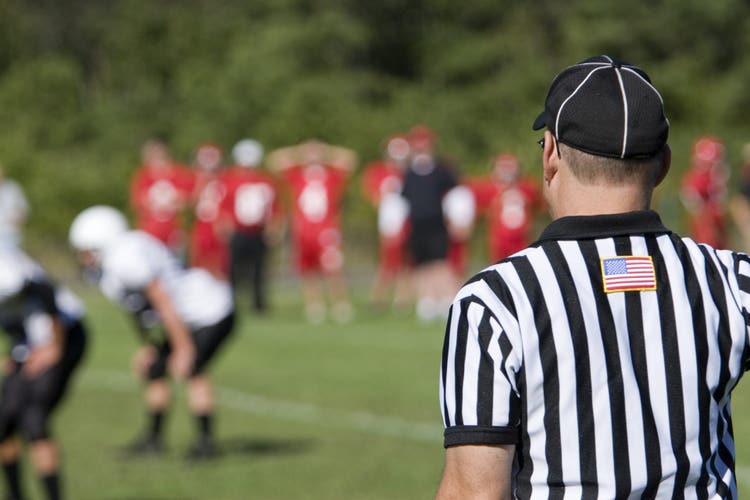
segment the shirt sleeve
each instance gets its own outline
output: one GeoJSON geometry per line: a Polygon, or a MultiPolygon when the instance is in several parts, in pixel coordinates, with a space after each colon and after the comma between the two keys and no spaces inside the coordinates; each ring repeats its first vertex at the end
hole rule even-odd
{"type": "Polygon", "coordinates": [[[459,184],[458,179],[455,174],[453,169],[450,165],[439,163],[441,175],[441,192],[443,195],[455,187],[459,184]]]}
{"type": "Polygon", "coordinates": [[[442,357],[440,396],[444,427],[444,445],[486,444],[491,445],[516,444],[518,440],[521,404],[516,379],[520,370],[521,350],[512,344],[511,338],[501,326],[496,315],[473,289],[478,293],[489,288],[480,282],[464,287],[450,309],[442,357]]]}
{"type": "MultiPolygon", "coordinates": [[[[750,346],[750,256],[743,253],[735,253],[734,257],[735,271],[737,279],[737,285],[739,289],[739,304],[745,320],[745,336],[746,346],[750,346]]],[[[750,349],[745,348],[744,371],[750,370],[750,349]]]]}

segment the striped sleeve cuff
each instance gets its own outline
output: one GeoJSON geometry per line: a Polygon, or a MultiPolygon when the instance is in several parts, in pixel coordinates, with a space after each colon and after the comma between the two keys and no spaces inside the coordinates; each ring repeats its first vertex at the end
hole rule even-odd
{"type": "Polygon", "coordinates": [[[456,426],[445,429],[444,434],[444,447],[448,447],[460,445],[515,445],[518,441],[518,429],[511,427],[462,426],[456,426]]]}

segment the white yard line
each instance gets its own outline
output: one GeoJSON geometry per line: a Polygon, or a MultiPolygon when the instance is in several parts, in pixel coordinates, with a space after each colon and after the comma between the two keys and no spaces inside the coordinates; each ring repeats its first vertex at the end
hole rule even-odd
{"type": "MultiPolygon", "coordinates": [[[[217,401],[219,406],[243,413],[335,428],[344,428],[373,435],[436,444],[442,441],[442,426],[438,423],[410,421],[399,417],[378,415],[362,411],[353,412],[334,410],[307,403],[273,399],[228,387],[217,386],[217,401]]],[[[95,370],[89,369],[82,373],[77,383],[85,387],[131,393],[138,392],[138,384],[131,374],[122,371],[110,370],[95,370]]],[[[745,484],[750,484],[750,466],[736,465],[737,480],[745,484]]]]}
{"type": "MultiPolygon", "coordinates": [[[[307,403],[274,399],[223,386],[216,386],[217,404],[222,407],[253,415],[283,419],[310,424],[358,431],[374,435],[430,443],[440,443],[442,439],[442,426],[438,423],[410,421],[399,417],[378,415],[363,411],[344,411],[330,409],[307,403]]],[[[78,384],[87,387],[133,393],[138,391],[138,385],[132,375],[125,372],[112,370],[96,370],[88,369],[81,374],[78,384]]]]}

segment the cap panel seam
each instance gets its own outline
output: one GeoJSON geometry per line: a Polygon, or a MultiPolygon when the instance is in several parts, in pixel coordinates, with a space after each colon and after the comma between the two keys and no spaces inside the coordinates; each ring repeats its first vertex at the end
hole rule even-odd
{"type": "Polygon", "coordinates": [[[622,148],[620,158],[624,158],[626,153],[628,136],[628,122],[629,118],[628,107],[628,101],[621,72],[619,68],[615,68],[616,73],[622,96],[623,102],[623,108],[624,116],[623,131],[622,148]]]}
{"type": "Polygon", "coordinates": [[[611,63],[605,62],[583,62],[567,68],[567,70],[574,69],[578,67],[587,66],[594,66],[611,67],[611,63]]]}
{"type": "Polygon", "coordinates": [[[633,74],[649,87],[657,96],[662,106],[662,111],[665,120],[668,126],[670,125],[669,120],[663,110],[664,106],[663,98],[660,93],[652,83],[650,82],[639,73],[628,67],[623,67],[623,69],[633,74]]]}
{"type": "Polygon", "coordinates": [[[623,66],[622,69],[634,75],[646,84],[658,97],[663,106],[663,99],[659,91],[655,88],[653,84],[651,83],[639,73],[631,68],[623,66]]]}
{"type": "Polygon", "coordinates": [[[571,100],[585,84],[590,78],[594,73],[609,66],[610,65],[603,65],[591,70],[571,94],[571,95],[566,98],[559,107],[555,121],[555,137],[559,139],[559,123],[561,114],[569,100],[571,100]]]}

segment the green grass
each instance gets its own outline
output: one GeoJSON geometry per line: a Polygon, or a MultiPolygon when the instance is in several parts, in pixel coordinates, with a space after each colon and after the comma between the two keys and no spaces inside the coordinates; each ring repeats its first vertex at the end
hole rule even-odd
{"type": "MultiPolygon", "coordinates": [[[[243,314],[233,338],[212,369],[219,391],[218,436],[227,453],[217,462],[191,466],[182,457],[194,433],[180,386],[176,386],[176,401],[167,425],[169,452],[165,458],[128,461],[117,459],[117,448],[134,437],[144,421],[138,385],[128,370],[135,343],[127,318],[92,290],[81,291],[88,305],[92,341],[86,362],[76,379],[71,394],[58,415],[55,427],[64,451],[65,485],[69,498],[79,500],[172,499],[416,499],[433,497],[443,465],[442,434],[437,396],[439,358],[442,342],[443,325],[424,326],[409,318],[398,318],[359,306],[357,319],[349,325],[326,324],[312,327],[302,321],[297,293],[293,288],[277,298],[280,304],[267,319],[243,314]]],[[[750,493],[750,418],[750,391],[741,384],[735,399],[734,415],[739,459],[740,497],[750,493]]],[[[28,488],[38,495],[39,489],[26,466],[28,488]]]]}
{"type": "Polygon", "coordinates": [[[138,385],[128,371],[135,340],[124,314],[91,291],[81,291],[89,308],[88,320],[93,334],[90,353],[55,424],[65,455],[66,487],[72,499],[358,499],[429,498],[434,495],[443,463],[437,384],[443,325],[424,326],[410,319],[400,319],[359,308],[356,321],[346,326],[333,323],[311,326],[302,321],[296,290],[291,289],[268,318],[242,314],[234,336],[211,368],[218,387],[219,410],[216,431],[227,454],[214,463],[191,465],[182,458],[194,434],[181,386],[175,386],[176,401],[167,425],[169,452],[166,458],[124,462],[117,458],[117,447],[134,437],[144,421],[138,385]]]}

